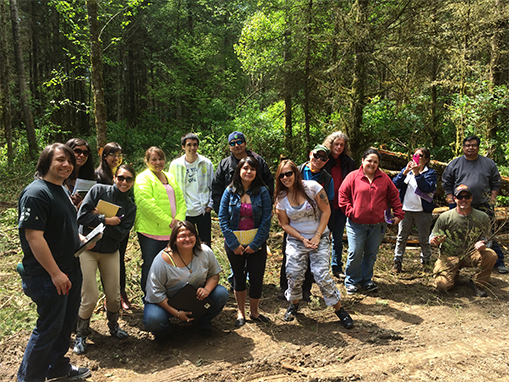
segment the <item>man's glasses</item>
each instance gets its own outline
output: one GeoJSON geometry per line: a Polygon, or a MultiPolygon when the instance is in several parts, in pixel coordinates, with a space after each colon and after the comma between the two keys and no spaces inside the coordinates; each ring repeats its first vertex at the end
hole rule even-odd
{"type": "Polygon", "coordinates": [[[286,177],[288,177],[288,178],[294,175],[294,172],[292,171],[287,171],[289,172],[281,173],[279,176],[280,179],[282,179],[286,177]]]}
{"type": "Polygon", "coordinates": [[[471,197],[471,195],[469,194],[461,194],[457,196],[456,195],[456,199],[461,200],[466,199],[470,199],[471,197]]]}
{"type": "Polygon", "coordinates": [[[323,162],[327,162],[328,158],[325,156],[320,155],[316,153],[313,153],[313,157],[316,159],[318,159],[322,161],[323,162]]]}
{"type": "Polygon", "coordinates": [[[464,147],[467,148],[478,148],[478,145],[476,144],[465,144],[464,147]]]}
{"type": "Polygon", "coordinates": [[[229,143],[231,147],[233,147],[237,145],[239,145],[239,146],[243,144],[245,142],[242,140],[238,140],[236,141],[232,141],[229,143]]]}
{"type": "Polygon", "coordinates": [[[117,177],[117,178],[119,182],[123,182],[126,181],[128,183],[132,183],[134,180],[134,178],[132,177],[127,176],[129,177],[127,177],[120,175],[118,176],[117,177]]]}
{"type": "Polygon", "coordinates": [[[86,157],[90,156],[89,155],[89,151],[87,150],[82,150],[80,149],[77,148],[73,149],[73,150],[76,156],[82,155],[86,157]]]}

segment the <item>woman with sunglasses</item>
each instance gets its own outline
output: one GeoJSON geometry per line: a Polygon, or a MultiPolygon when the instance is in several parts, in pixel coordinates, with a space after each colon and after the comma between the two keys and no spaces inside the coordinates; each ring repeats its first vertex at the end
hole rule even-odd
{"type": "Polygon", "coordinates": [[[114,142],[110,142],[105,145],[102,151],[101,156],[101,163],[96,170],[96,179],[98,183],[105,184],[113,185],[113,176],[115,173],[118,166],[122,163],[123,157],[123,152],[122,148],[118,143],[114,142]]]}
{"type": "Polygon", "coordinates": [[[421,264],[424,270],[430,270],[431,246],[429,240],[432,222],[432,212],[435,207],[433,200],[434,193],[436,189],[437,175],[435,171],[427,167],[430,160],[430,151],[426,148],[422,147],[417,149],[413,155],[412,159],[392,181],[399,190],[399,194],[405,214],[404,219],[400,222],[395,250],[394,265],[392,269],[393,274],[402,272],[402,263],[408,237],[412,226],[415,225],[417,229],[419,241],[421,248],[421,264]]]}
{"type": "Polygon", "coordinates": [[[110,185],[97,184],[92,187],[85,197],[78,213],[78,222],[81,234],[86,235],[101,223],[106,226],[102,237],[91,250],[85,250],[80,256],[80,264],[83,276],[81,295],[81,304],[78,314],[76,339],[73,351],[77,354],[82,354],[86,352],[86,340],[89,330],[90,319],[98,299],[98,288],[96,280],[96,273],[99,269],[106,299],[106,306],[109,331],[112,336],[121,339],[127,338],[129,334],[120,328],[118,322],[120,306],[119,257],[119,247],[122,240],[127,236],[134,223],[136,212],[136,206],[130,198],[129,193],[133,185],[135,177],[135,170],[130,165],[119,165],[113,178],[114,184],[110,185]],[[119,206],[116,216],[107,217],[96,208],[99,199],[119,206]]]}
{"type": "Polygon", "coordinates": [[[269,322],[270,320],[259,312],[259,304],[262,293],[263,281],[267,256],[267,250],[266,241],[270,232],[272,203],[269,192],[261,177],[258,162],[253,158],[248,156],[240,160],[232,179],[231,183],[224,192],[221,201],[219,211],[219,220],[222,232],[225,239],[225,248],[233,273],[234,278],[233,287],[238,309],[237,318],[234,324],[236,328],[245,325],[246,275],[249,272],[250,284],[250,319],[259,322],[269,322]],[[243,235],[249,232],[253,233],[251,238],[242,239],[243,235]]]}
{"type": "MultiPolygon", "coordinates": [[[[117,142],[110,142],[105,145],[101,154],[101,165],[95,170],[97,183],[110,185],[113,184],[113,174],[115,174],[117,167],[123,162],[123,149],[117,142]]],[[[126,290],[126,278],[125,255],[129,239],[129,235],[127,235],[120,244],[119,252],[120,270],[121,305],[124,310],[130,309],[131,305],[126,290]]]]}
{"type": "Polygon", "coordinates": [[[172,174],[164,171],[165,163],[165,153],[160,148],[152,146],[145,152],[145,162],[148,168],[137,176],[134,191],[135,201],[138,208],[134,229],[137,233],[143,261],[141,279],[141,287],[145,295],[148,274],[154,258],[167,246],[170,236],[178,221],[185,220],[186,214],[186,205],[183,193],[172,174]]]}
{"type": "MultiPolygon", "coordinates": [[[[66,145],[72,149],[76,158],[76,165],[73,172],[69,178],[64,183],[64,185],[72,194],[77,178],[87,180],[96,180],[94,169],[93,159],[91,155],[91,148],[85,140],[78,138],[72,138],[66,142],[66,145]]],[[[79,209],[79,205],[83,199],[78,193],[73,193],[70,197],[74,205],[79,209]]]]}
{"type": "Polygon", "coordinates": [[[398,195],[398,191],[389,176],[379,169],[380,155],[376,149],[371,148],[363,153],[361,167],[357,170],[350,173],[343,182],[339,190],[339,205],[343,210],[347,218],[346,226],[348,239],[348,256],[345,271],[345,283],[348,294],[357,294],[362,287],[366,292],[374,291],[379,287],[372,281],[374,264],[384,234],[386,230],[386,219],[389,223],[389,216],[388,211],[393,210],[394,217],[391,224],[398,224],[404,217],[401,202],[398,195]]]}
{"type": "Polygon", "coordinates": [[[301,174],[296,165],[290,160],[283,160],[277,169],[275,198],[276,202],[276,212],[279,223],[287,234],[286,251],[286,273],[288,281],[288,288],[285,293],[286,298],[290,304],[284,316],[285,322],[294,320],[299,308],[299,301],[303,298],[302,287],[305,277],[305,272],[309,266],[316,282],[320,289],[326,304],[334,307],[337,316],[344,327],[348,329],[353,326],[353,320],[341,305],[340,293],[333,281],[329,271],[330,245],[330,233],[327,227],[330,215],[330,208],[327,195],[322,186],[314,180],[302,180],[301,174]]]}
{"type": "Polygon", "coordinates": [[[167,246],[156,256],[150,270],[150,276],[147,282],[147,292],[143,320],[144,325],[154,336],[156,341],[161,344],[165,342],[171,334],[173,324],[168,320],[174,317],[179,322],[192,322],[200,335],[210,337],[212,326],[211,320],[220,313],[228,300],[229,294],[226,288],[218,284],[221,267],[211,249],[201,242],[193,223],[184,220],[176,223],[167,246]],[[196,300],[202,300],[208,297],[214,304],[205,314],[196,321],[191,316],[192,312],[181,311],[170,305],[170,299],[188,283],[196,288],[196,300]]]}

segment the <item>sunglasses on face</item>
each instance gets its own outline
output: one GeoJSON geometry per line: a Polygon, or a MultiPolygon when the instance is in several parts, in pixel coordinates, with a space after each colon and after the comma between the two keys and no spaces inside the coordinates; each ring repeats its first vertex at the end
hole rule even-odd
{"type": "Polygon", "coordinates": [[[241,145],[245,142],[242,140],[238,140],[236,141],[232,141],[228,144],[231,144],[229,145],[233,147],[237,145],[241,145]]]}
{"type": "Polygon", "coordinates": [[[422,154],[414,154],[414,156],[419,156],[417,157],[422,158],[425,156],[422,154]]]}
{"type": "Polygon", "coordinates": [[[470,199],[471,195],[467,194],[461,194],[457,196],[456,195],[456,199],[461,200],[466,199],[470,199]]]}
{"type": "Polygon", "coordinates": [[[117,178],[119,182],[122,182],[126,181],[128,183],[132,183],[134,180],[134,178],[129,176],[128,177],[122,176],[124,175],[121,175],[117,176],[117,178]]]}
{"type": "Polygon", "coordinates": [[[318,159],[322,161],[323,162],[325,162],[329,159],[325,156],[323,156],[316,153],[313,153],[313,157],[316,159],[318,159]]]}
{"type": "Polygon", "coordinates": [[[82,150],[77,148],[72,150],[74,151],[74,152],[77,156],[82,155],[86,157],[90,156],[89,155],[89,151],[87,150],[82,150]]]}
{"type": "Polygon", "coordinates": [[[279,176],[280,179],[282,179],[286,177],[288,177],[288,178],[294,175],[294,172],[292,171],[287,171],[289,172],[281,173],[279,176]]]}

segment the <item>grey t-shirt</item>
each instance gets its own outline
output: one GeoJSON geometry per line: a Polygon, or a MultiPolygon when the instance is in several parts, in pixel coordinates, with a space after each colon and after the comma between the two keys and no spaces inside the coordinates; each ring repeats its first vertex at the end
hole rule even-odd
{"type": "Polygon", "coordinates": [[[147,280],[145,301],[156,304],[162,302],[167,296],[170,300],[187,282],[197,288],[203,287],[207,279],[214,275],[219,273],[222,269],[214,255],[213,251],[206,245],[202,243],[202,250],[196,252],[191,263],[187,266],[192,270],[192,274],[186,266],[181,268],[168,264],[162,257],[163,251],[160,252],[153,261],[147,280]]]}

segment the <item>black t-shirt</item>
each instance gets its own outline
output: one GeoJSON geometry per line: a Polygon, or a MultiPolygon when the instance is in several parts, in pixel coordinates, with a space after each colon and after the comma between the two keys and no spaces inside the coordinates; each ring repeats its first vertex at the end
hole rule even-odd
{"type": "Polygon", "coordinates": [[[80,243],[76,214],[76,210],[63,187],[40,179],[33,182],[23,190],[19,197],[18,210],[19,221],[18,226],[21,245],[24,254],[23,263],[25,270],[29,276],[48,274],[35,258],[25,236],[25,228],[44,232],[44,237],[60,270],[65,273],[70,273],[79,267],[79,260],[73,256],[80,243]]]}

